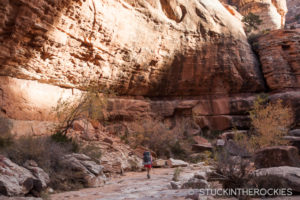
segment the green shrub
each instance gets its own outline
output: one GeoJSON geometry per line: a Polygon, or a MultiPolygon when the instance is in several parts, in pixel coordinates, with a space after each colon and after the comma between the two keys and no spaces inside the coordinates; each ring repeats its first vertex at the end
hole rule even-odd
{"type": "Polygon", "coordinates": [[[245,29],[246,33],[249,33],[254,30],[257,30],[259,25],[263,22],[262,21],[259,16],[254,14],[250,12],[249,14],[243,17],[242,21],[244,24],[245,25],[245,29]]]}
{"type": "Polygon", "coordinates": [[[175,181],[179,181],[180,173],[181,175],[182,169],[179,167],[178,167],[174,169],[173,177],[172,180],[175,181]]]}
{"type": "Polygon", "coordinates": [[[178,141],[176,141],[175,144],[171,145],[170,147],[171,153],[175,156],[173,157],[183,159],[187,157],[187,153],[186,149],[183,148],[182,144],[178,141]]]}
{"type": "Polygon", "coordinates": [[[61,132],[55,132],[57,133],[53,134],[50,136],[53,141],[60,144],[65,145],[63,144],[71,145],[72,147],[72,151],[74,152],[78,152],[79,150],[79,145],[71,138],[70,138],[61,132]]]}

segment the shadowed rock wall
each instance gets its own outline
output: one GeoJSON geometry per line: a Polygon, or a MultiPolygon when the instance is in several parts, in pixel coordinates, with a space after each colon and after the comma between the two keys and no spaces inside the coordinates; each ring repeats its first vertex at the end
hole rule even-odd
{"type": "MultiPolygon", "coordinates": [[[[249,124],[247,113],[256,94],[267,91],[265,79],[272,90],[274,84],[270,81],[264,57],[260,58],[262,69],[248,42],[239,17],[235,16],[217,0],[206,1],[186,0],[139,0],[135,1],[111,0],[66,0],[62,1],[34,0],[8,0],[0,2],[0,14],[3,19],[0,25],[0,96],[1,115],[13,125],[12,131],[17,134],[38,133],[48,132],[43,124],[54,119],[49,113],[59,98],[72,98],[81,92],[77,90],[87,79],[117,91],[122,97],[110,100],[111,108],[110,114],[113,121],[112,130],[117,130],[116,126],[125,125],[147,118],[157,119],[175,128],[181,126],[188,121],[192,132],[208,129],[226,130],[233,127],[247,128],[249,124]]],[[[297,72],[290,70],[289,75],[293,80],[289,87],[290,91],[284,91],[286,87],[277,87],[275,97],[282,97],[295,103],[299,97],[297,82],[297,72]]],[[[295,42],[290,40],[292,47],[288,54],[282,54],[280,59],[294,64],[280,66],[285,70],[286,66],[298,70],[299,63],[292,54],[299,55],[295,42]]],[[[265,47],[258,51],[260,56],[266,54],[270,49],[265,47]]],[[[279,38],[291,38],[284,33],[279,38]]],[[[299,106],[295,105],[295,112],[299,111],[299,106]]]]}

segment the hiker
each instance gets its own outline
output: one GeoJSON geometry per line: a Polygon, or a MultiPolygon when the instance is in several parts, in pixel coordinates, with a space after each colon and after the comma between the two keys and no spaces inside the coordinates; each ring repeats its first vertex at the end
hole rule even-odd
{"type": "Polygon", "coordinates": [[[149,151],[145,151],[143,154],[143,162],[145,169],[146,167],[147,173],[147,178],[150,179],[150,171],[152,167],[152,157],[150,152],[149,151]]]}

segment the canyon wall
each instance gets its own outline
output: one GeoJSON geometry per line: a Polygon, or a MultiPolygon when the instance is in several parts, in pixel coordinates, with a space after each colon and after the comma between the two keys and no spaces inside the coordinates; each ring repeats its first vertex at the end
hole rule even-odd
{"type": "Polygon", "coordinates": [[[70,88],[79,87],[88,79],[115,89],[119,94],[128,95],[161,96],[183,96],[220,93],[226,94],[231,93],[264,91],[264,87],[257,61],[248,43],[240,21],[228,13],[218,0],[208,1],[149,1],[141,0],[132,5],[122,1],[96,1],[92,0],[84,1],[65,0],[60,3],[52,4],[47,1],[28,1],[11,0],[2,2],[3,11],[3,19],[0,54],[1,62],[1,68],[0,75],[32,80],[70,88]]]}
{"type": "Polygon", "coordinates": [[[259,16],[262,21],[261,25],[259,26],[258,27],[259,31],[270,30],[274,30],[283,28],[285,24],[285,17],[287,13],[287,7],[286,0],[221,0],[223,3],[235,6],[240,13],[244,16],[246,16],[250,13],[252,13],[259,16]]]}
{"type": "Polygon", "coordinates": [[[296,0],[287,0],[288,12],[286,16],[286,22],[288,27],[295,27],[300,28],[300,1],[296,0]]]}
{"type": "MultiPolygon", "coordinates": [[[[10,124],[11,131],[16,134],[42,134],[48,131],[48,122],[54,119],[50,112],[59,99],[75,98],[86,87],[85,82],[91,81],[115,91],[122,96],[109,99],[111,124],[108,128],[111,132],[121,131],[132,123],[147,119],[158,120],[169,125],[172,130],[188,124],[190,132],[198,132],[202,130],[225,130],[233,127],[249,128],[249,120],[247,114],[257,93],[270,91],[271,99],[282,98],[293,104],[295,112],[299,113],[299,95],[299,61],[295,55],[299,55],[299,30],[277,34],[271,46],[265,45],[264,40],[258,40],[259,45],[257,50],[261,57],[259,61],[248,42],[240,18],[234,15],[217,0],[208,1],[204,0],[139,0],[135,1],[113,0],[64,0],[60,1],[36,0],[6,0],[0,2],[0,15],[2,19],[0,26],[0,89],[1,123],[10,124]],[[274,60],[279,59],[283,64],[280,69],[286,73],[280,75],[273,64],[265,61],[267,59],[274,60]],[[287,42],[289,46],[288,51],[284,50],[277,54],[267,54],[271,49],[275,50],[287,42]],[[282,84],[285,79],[291,79],[290,83],[282,84]],[[273,83],[279,77],[280,83],[273,83]],[[262,69],[259,62],[263,62],[262,69]]],[[[282,23],[281,18],[276,18],[276,23],[282,23]]]]}

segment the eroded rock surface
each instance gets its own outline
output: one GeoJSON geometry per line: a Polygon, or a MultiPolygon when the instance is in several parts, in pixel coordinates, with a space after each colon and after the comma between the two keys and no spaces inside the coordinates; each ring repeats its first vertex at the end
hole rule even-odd
{"type": "Polygon", "coordinates": [[[79,179],[83,180],[85,185],[88,187],[99,187],[104,185],[106,181],[106,177],[103,172],[103,166],[102,166],[98,164],[89,157],[83,154],[79,154],[73,153],[74,154],[65,155],[63,159],[62,164],[66,166],[70,170],[74,173],[71,174],[75,176],[73,177],[68,177],[70,178],[79,179]]]}
{"type": "MultiPolygon", "coordinates": [[[[271,33],[259,39],[258,49],[263,70],[260,69],[258,60],[252,51],[243,29],[241,18],[236,11],[226,8],[218,1],[174,0],[170,1],[156,0],[120,1],[66,0],[57,2],[26,0],[20,1],[12,0],[0,2],[2,21],[0,25],[0,69],[0,111],[2,124],[10,124],[9,130],[14,134],[44,135],[49,132],[54,117],[50,114],[59,99],[75,99],[81,93],[78,89],[87,79],[94,80],[98,83],[114,89],[123,96],[109,100],[110,126],[106,129],[111,133],[123,132],[133,124],[144,119],[158,119],[173,131],[188,124],[188,132],[194,135],[206,130],[226,130],[235,127],[246,130],[249,126],[248,112],[257,93],[267,91],[265,81],[270,89],[278,92],[270,96],[274,99],[283,98],[292,104],[296,120],[300,121],[299,91],[299,85],[298,32],[271,33]],[[281,92],[287,88],[294,91],[281,92]]],[[[278,14],[280,9],[285,10],[284,5],[275,1],[263,1],[278,14]]],[[[251,7],[251,1],[244,1],[243,5],[251,7]]],[[[85,135],[90,140],[94,139],[93,133],[85,135]]],[[[270,13],[262,8],[261,12],[270,13]]]]}
{"type": "Polygon", "coordinates": [[[254,157],[255,165],[256,169],[274,167],[283,166],[300,167],[300,160],[298,150],[296,147],[290,146],[273,146],[275,147],[270,147],[264,148],[256,152],[254,157]]]}
{"type": "Polygon", "coordinates": [[[260,31],[267,30],[274,30],[283,28],[285,24],[285,17],[288,11],[287,6],[286,0],[229,0],[221,0],[222,2],[236,6],[238,10],[242,15],[246,16],[250,13],[252,13],[259,16],[262,21],[261,26],[260,24],[259,29],[260,31]]]}
{"type": "Polygon", "coordinates": [[[300,1],[296,0],[287,0],[288,12],[286,16],[286,24],[290,27],[292,26],[300,28],[300,1]]]}
{"type": "Polygon", "coordinates": [[[247,41],[241,22],[227,11],[218,0],[206,1],[187,0],[183,1],[153,1],[139,0],[131,4],[121,1],[67,0],[56,2],[25,0],[27,1],[1,1],[3,23],[0,29],[2,33],[0,40],[1,75],[7,75],[23,79],[32,79],[65,87],[78,87],[87,79],[94,79],[100,84],[109,85],[120,93],[130,95],[164,96],[177,95],[196,95],[212,93],[229,93],[262,91],[264,87],[261,79],[257,61],[247,41]]]}
{"type": "Polygon", "coordinates": [[[280,30],[274,31],[266,35],[261,36],[258,40],[254,45],[258,52],[260,60],[262,64],[262,70],[268,86],[272,90],[278,90],[290,88],[300,89],[300,85],[300,29],[295,30],[280,30]]]}
{"type": "Polygon", "coordinates": [[[10,196],[21,196],[29,194],[27,193],[35,194],[36,192],[40,192],[46,187],[49,182],[49,177],[41,168],[28,166],[29,170],[14,163],[10,160],[4,156],[0,155],[0,199],[1,195],[10,196]]]}
{"type": "Polygon", "coordinates": [[[299,192],[300,190],[300,168],[295,167],[283,166],[281,167],[277,167],[265,168],[256,170],[252,173],[252,177],[256,182],[257,186],[261,187],[262,188],[267,188],[273,185],[275,185],[280,188],[290,188],[295,192],[299,192]]]}

